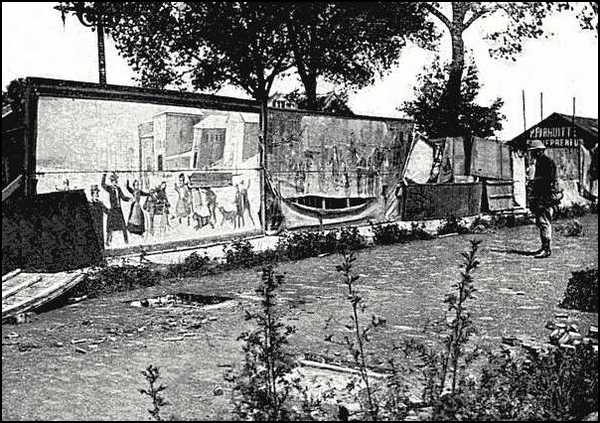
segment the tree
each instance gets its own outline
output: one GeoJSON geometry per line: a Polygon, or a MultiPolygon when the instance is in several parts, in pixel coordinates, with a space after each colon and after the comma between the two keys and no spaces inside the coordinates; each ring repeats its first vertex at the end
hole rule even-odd
{"type": "Polygon", "coordinates": [[[417,87],[414,88],[415,100],[405,103],[399,108],[413,118],[419,129],[431,138],[445,137],[454,134],[474,135],[480,137],[490,137],[497,131],[502,129],[502,121],[506,118],[500,111],[504,103],[500,98],[495,99],[489,106],[480,106],[475,101],[481,87],[478,76],[478,71],[473,60],[469,60],[463,75],[458,100],[450,108],[441,101],[446,88],[450,65],[442,66],[438,57],[433,66],[426,72],[419,75],[417,87]],[[451,116],[455,114],[456,120],[451,116]]]}
{"type": "Polygon", "coordinates": [[[317,81],[319,77],[346,87],[361,88],[373,82],[376,76],[381,75],[398,63],[400,52],[409,40],[415,41],[424,46],[431,46],[437,35],[432,24],[426,21],[426,12],[419,2],[395,2],[391,3],[375,2],[368,3],[350,2],[324,3],[326,2],[295,3],[289,2],[284,6],[287,11],[286,28],[288,35],[289,48],[292,53],[296,70],[304,87],[306,99],[305,108],[318,110],[317,81]]]}
{"type": "MultiPolygon", "coordinates": [[[[338,92],[332,91],[324,94],[317,95],[316,100],[316,104],[312,104],[312,110],[317,110],[334,114],[341,116],[353,116],[354,114],[348,105],[348,94],[346,91],[338,92]]],[[[286,99],[296,104],[299,109],[311,109],[307,96],[299,90],[295,90],[285,95],[286,99]]]]}
{"type": "MultiPolygon", "coordinates": [[[[476,22],[493,16],[499,19],[503,19],[503,24],[499,27],[488,32],[484,37],[492,43],[489,51],[491,56],[516,60],[516,55],[522,51],[524,41],[528,39],[536,39],[544,35],[542,27],[544,21],[551,13],[569,9],[568,3],[537,2],[451,2],[449,15],[443,13],[441,3],[429,3],[425,5],[431,16],[435,17],[450,34],[451,42],[452,59],[448,69],[447,83],[443,94],[440,100],[443,104],[442,108],[448,111],[448,128],[461,129],[458,120],[459,113],[457,107],[452,107],[460,102],[461,83],[463,71],[465,66],[465,48],[463,34],[476,22]]],[[[460,133],[447,133],[446,136],[461,135],[460,133]]]]}

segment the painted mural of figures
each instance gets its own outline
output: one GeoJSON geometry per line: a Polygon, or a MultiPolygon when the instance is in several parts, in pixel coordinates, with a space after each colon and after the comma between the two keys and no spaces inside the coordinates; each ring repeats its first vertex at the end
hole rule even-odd
{"type": "MultiPolygon", "coordinates": [[[[311,157],[307,157],[305,167],[305,175],[304,194],[309,194],[314,184],[314,178],[316,173],[314,167],[314,162],[311,157]]],[[[317,176],[318,178],[318,173],[317,176]]]]}
{"type": "Polygon", "coordinates": [[[89,208],[93,227],[99,242],[99,246],[103,247],[104,243],[104,215],[109,215],[109,210],[99,198],[99,189],[98,185],[92,185],[90,191],[91,195],[91,199],[89,202],[89,208]]]}
{"type": "Polygon", "coordinates": [[[238,214],[237,218],[240,219],[242,226],[245,226],[244,216],[247,211],[253,226],[256,226],[253,219],[251,207],[250,202],[248,196],[248,190],[250,186],[250,181],[248,182],[248,186],[246,187],[243,180],[242,180],[239,185],[240,186],[236,185],[237,189],[236,194],[236,207],[238,214]]]}
{"type": "Polygon", "coordinates": [[[181,224],[183,219],[187,219],[187,225],[190,226],[190,216],[192,212],[191,201],[191,192],[189,186],[185,181],[185,176],[182,172],[179,176],[179,182],[174,185],[176,191],[178,195],[175,211],[178,218],[179,224],[181,224]]]}
{"type": "Polygon", "coordinates": [[[129,232],[140,236],[145,233],[145,218],[142,210],[141,201],[142,196],[148,197],[150,193],[141,190],[139,180],[133,180],[133,189],[130,185],[129,180],[127,180],[126,187],[130,194],[132,194],[133,200],[129,214],[127,227],[129,232]]]}
{"type": "Polygon", "coordinates": [[[167,184],[164,180],[156,190],[155,215],[160,217],[159,218],[157,229],[157,234],[160,235],[166,233],[166,228],[171,227],[169,221],[169,212],[170,204],[167,197],[166,190],[167,184]]]}
{"type": "Polygon", "coordinates": [[[109,194],[110,206],[106,228],[106,245],[109,246],[112,240],[113,231],[122,232],[124,241],[128,245],[128,236],[125,222],[121,205],[121,201],[130,201],[131,199],[124,194],[118,184],[118,178],[117,174],[113,172],[110,178],[111,185],[106,184],[106,173],[103,174],[101,182],[102,188],[109,194]]]}

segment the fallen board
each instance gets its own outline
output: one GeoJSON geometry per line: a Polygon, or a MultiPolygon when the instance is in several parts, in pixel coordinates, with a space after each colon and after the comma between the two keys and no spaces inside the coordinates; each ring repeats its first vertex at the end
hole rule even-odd
{"type": "Polygon", "coordinates": [[[32,310],[54,299],[68,291],[80,282],[85,274],[84,269],[72,271],[55,273],[20,273],[9,280],[2,285],[2,321],[17,314],[32,310]]]}

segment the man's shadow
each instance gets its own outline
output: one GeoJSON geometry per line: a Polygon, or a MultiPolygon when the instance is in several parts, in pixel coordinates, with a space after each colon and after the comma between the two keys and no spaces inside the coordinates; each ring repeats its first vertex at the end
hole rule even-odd
{"type": "Polygon", "coordinates": [[[496,252],[508,254],[512,254],[526,256],[532,256],[534,255],[538,252],[536,251],[521,250],[515,249],[493,249],[493,248],[488,251],[495,252],[496,252]]]}

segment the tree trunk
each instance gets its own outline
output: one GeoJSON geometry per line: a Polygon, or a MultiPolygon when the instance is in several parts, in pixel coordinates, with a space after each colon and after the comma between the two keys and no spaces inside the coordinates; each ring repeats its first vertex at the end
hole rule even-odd
{"type": "Polygon", "coordinates": [[[461,84],[464,66],[464,42],[462,38],[462,30],[455,25],[451,30],[452,48],[452,60],[450,65],[449,76],[444,99],[447,112],[449,136],[456,136],[463,135],[459,127],[458,112],[458,106],[461,100],[461,84]]]}
{"type": "Polygon", "coordinates": [[[265,194],[266,182],[265,180],[266,176],[268,152],[268,95],[264,95],[259,99],[260,103],[260,120],[259,143],[259,148],[260,196],[260,219],[263,231],[267,229],[266,208],[266,198],[265,194]]]}
{"type": "Polygon", "coordinates": [[[305,76],[301,76],[301,79],[304,86],[306,98],[306,108],[310,110],[317,110],[319,109],[317,101],[317,79],[316,75],[312,74],[306,74],[305,76]]]}

